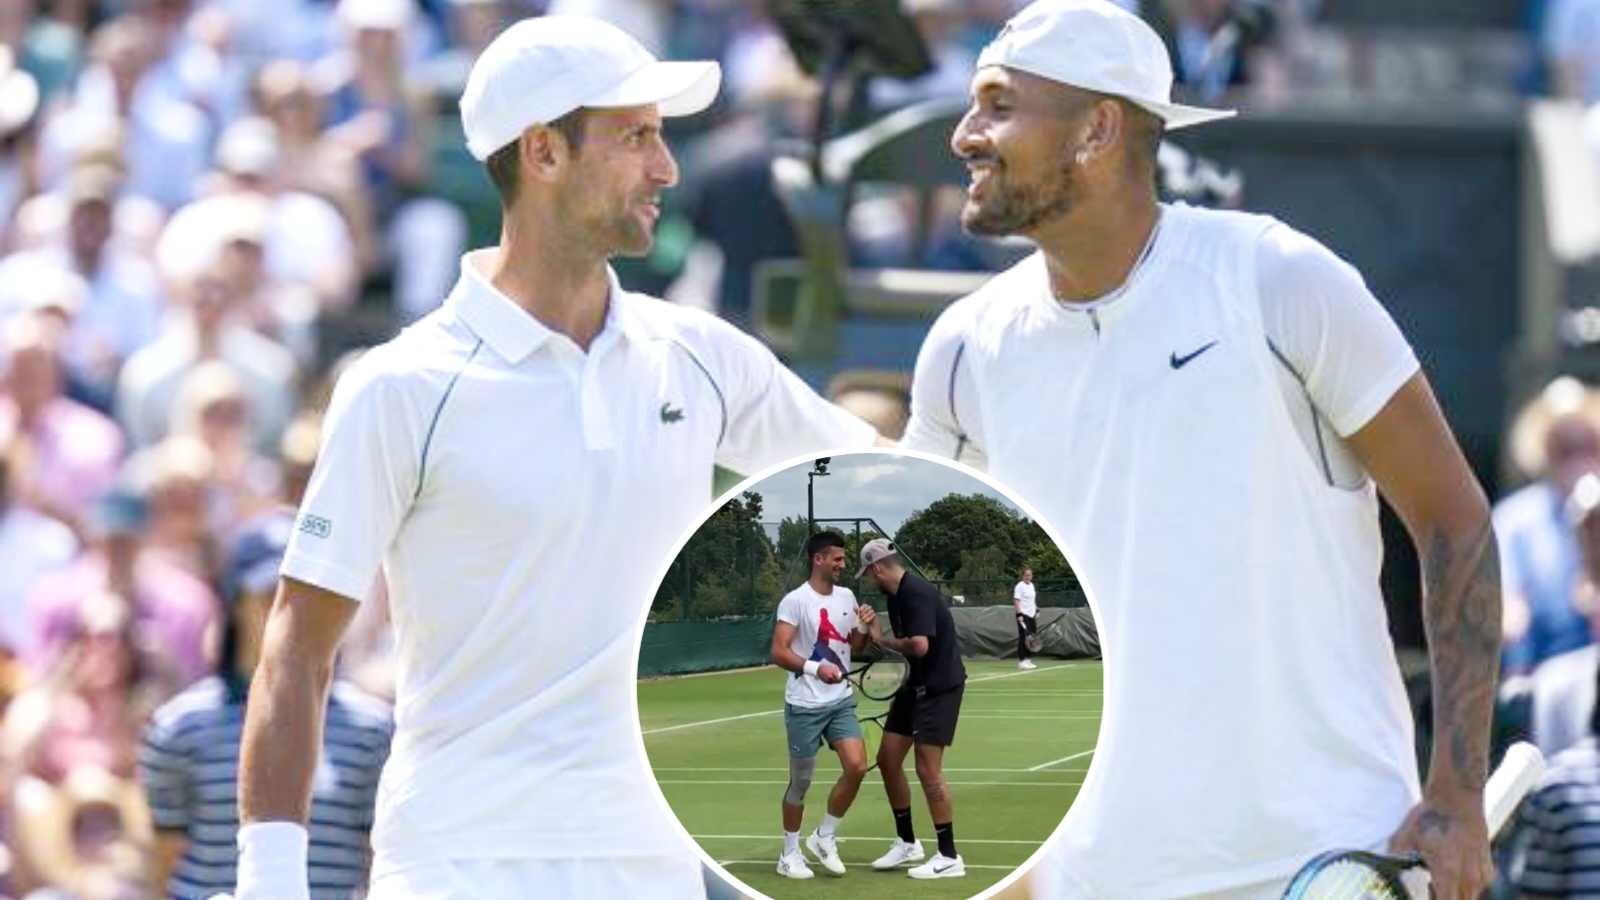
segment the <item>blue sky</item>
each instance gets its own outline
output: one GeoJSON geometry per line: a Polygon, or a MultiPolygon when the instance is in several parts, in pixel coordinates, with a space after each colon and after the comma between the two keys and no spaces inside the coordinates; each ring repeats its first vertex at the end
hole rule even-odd
{"type": "MultiPolygon", "coordinates": [[[[892,534],[908,515],[953,492],[963,494],[978,493],[998,499],[1011,509],[1017,509],[1009,499],[980,481],[941,465],[919,459],[883,453],[864,453],[833,457],[828,476],[815,479],[816,517],[871,517],[892,534]]],[[[761,493],[764,499],[763,521],[774,522],[789,516],[805,517],[807,477],[812,465],[808,463],[788,468],[746,489],[761,493]]]]}

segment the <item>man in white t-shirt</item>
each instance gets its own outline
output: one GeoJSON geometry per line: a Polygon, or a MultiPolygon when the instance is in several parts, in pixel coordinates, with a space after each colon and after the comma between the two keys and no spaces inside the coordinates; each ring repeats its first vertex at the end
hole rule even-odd
{"type": "Polygon", "coordinates": [[[478,57],[460,104],[467,142],[501,190],[504,220],[500,246],[465,255],[458,284],[440,308],[363,357],[338,383],[324,422],[322,450],[304,495],[252,686],[241,747],[239,900],[304,900],[321,855],[308,852],[305,822],[332,659],[344,631],[382,566],[396,633],[396,734],[377,794],[370,898],[699,897],[705,892],[699,865],[649,780],[632,707],[636,628],[652,594],[658,565],[711,499],[713,463],[751,472],[801,452],[869,445],[872,429],[818,397],[756,341],[716,318],[621,289],[605,260],[648,251],[662,191],[677,182],[677,167],[661,136],[661,116],[695,113],[711,102],[720,80],[715,63],[660,63],[625,33],[597,20],[546,17],[514,23],[478,57]]]}
{"type": "Polygon", "coordinates": [[[1013,588],[1013,601],[1017,623],[1018,635],[1018,669],[1032,669],[1037,667],[1030,658],[1031,652],[1028,647],[1028,638],[1037,633],[1037,613],[1036,590],[1033,584],[1033,570],[1029,567],[1025,567],[1020,580],[1013,588]]]}
{"type": "Polygon", "coordinates": [[[804,799],[814,775],[817,751],[824,742],[837,754],[842,770],[829,795],[826,812],[819,826],[806,838],[805,845],[829,874],[842,877],[847,871],[837,852],[836,829],[854,800],[869,766],[851,685],[847,679],[852,651],[859,651],[866,642],[865,628],[876,619],[872,607],[858,604],[852,591],[836,583],[845,571],[845,541],[837,532],[825,531],[810,536],[804,549],[811,569],[808,580],[787,594],[778,605],[771,647],[771,662],[789,672],[785,689],[785,722],[789,759],[789,781],[780,806],[785,846],[777,864],[777,873],[796,880],[814,877],[801,852],[799,832],[804,815],[804,799]]]}
{"type": "Polygon", "coordinates": [[[1492,877],[1482,805],[1500,630],[1498,564],[1485,501],[1404,338],[1353,268],[1311,238],[1267,217],[1158,204],[1153,182],[1155,150],[1164,131],[1229,115],[1170,103],[1171,65],[1159,38],[1143,22],[1104,0],[1039,0],[1017,14],[980,56],[969,109],[951,141],[973,175],[961,219],[969,232],[1027,236],[1040,250],[942,313],[919,354],[905,446],[981,465],[1033,504],[1061,537],[1090,593],[1104,650],[1108,705],[1093,763],[1035,886],[1042,897],[1273,897],[1310,856],[1333,846],[1417,851],[1429,865],[1436,897],[1475,898],[1492,877]],[[1381,489],[1418,544],[1433,671],[1434,745],[1427,786],[1419,784],[1411,719],[1378,587],[1382,555],[1376,489],[1381,489]]]}

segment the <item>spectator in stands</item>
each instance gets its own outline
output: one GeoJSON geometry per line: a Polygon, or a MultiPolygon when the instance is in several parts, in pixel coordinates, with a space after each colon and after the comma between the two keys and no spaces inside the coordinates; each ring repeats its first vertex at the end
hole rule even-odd
{"type": "MultiPolygon", "coordinates": [[[[199,682],[157,710],[148,728],[138,762],[158,831],[157,881],[171,898],[203,898],[234,887],[236,859],[238,749],[249,680],[255,666],[283,552],[294,523],[287,511],[253,520],[238,536],[231,551],[225,586],[228,607],[219,674],[199,682]]],[[[311,897],[343,900],[365,883],[376,790],[393,729],[390,708],[338,679],[332,688],[323,731],[325,773],[314,784],[309,815],[311,897]]]]}
{"type": "MultiPolygon", "coordinates": [[[[0,37],[0,256],[13,248],[12,219],[21,202],[36,190],[35,142],[34,125],[40,101],[39,87],[32,75],[17,66],[12,49],[0,37]]],[[[4,13],[0,11],[0,30],[4,27],[4,13]]]]}
{"type": "MultiPolygon", "coordinates": [[[[1589,721],[1596,704],[1595,675],[1600,666],[1600,645],[1589,644],[1557,654],[1537,665],[1530,678],[1531,708],[1530,737],[1547,757],[1577,743],[1590,733],[1589,721]]],[[[1579,553],[1579,577],[1572,604],[1588,618],[1591,635],[1600,635],[1600,471],[1585,474],[1578,479],[1565,504],[1565,517],[1574,529],[1579,553]]]]}
{"type": "Polygon", "coordinates": [[[17,761],[19,770],[53,784],[60,784],[77,768],[97,768],[122,777],[132,777],[140,728],[158,700],[176,688],[153,676],[145,654],[139,649],[133,612],[125,598],[105,590],[88,596],[77,608],[59,654],[37,683],[9,706],[0,739],[0,756],[17,761]]]}
{"type": "MultiPolygon", "coordinates": [[[[1596,707],[1589,718],[1587,734],[1582,740],[1552,757],[1538,787],[1520,808],[1519,824],[1528,846],[1516,884],[1524,898],[1561,898],[1594,896],[1600,892],[1600,867],[1593,856],[1594,836],[1600,829],[1600,720],[1600,707],[1596,707]]],[[[1595,671],[1590,671],[1591,695],[1594,691],[1595,671]]]]}
{"type": "Polygon", "coordinates": [[[272,125],[270,132],[240,122],[229,129],[219,147],[219,165],[241,177],[245,174],[229,162],[231,148],[248,149],[253,141],[261,170],[258,184],[242,184],[274,197],[275,212],[268,247],[268,264],[276,276],[312,286],[325,309],[342,310],[352,302],[358,277],[373,268],[379,259],[373,209],[357,154],[323,131],[324,101],[312,85],[307,67],[296,60],[278,60],[264,66],[255,79],[254,98],[256,109],[272,125]],[[342,225],[329,216],[334,209],[343,220],[342,225]]]}
{"type": "Polygon", "coordinates": [[[422,79],[427,89],[438,98],[457,98],[464,87],[471,64],[510,20],[504,0],[445,0],[448,11],[448,45],[424,68],[422,79]]]}
{"type": "Polygon", "coordinates": [[[19,467],[12,472],[13,495],[34,509],[77,528],[91,501],[112,485],[123,454],[122,435],[110,419],[64,395],[60,360],[61,336],[45,316],[34,313],[14,317],[0,328],[0,424],[14,435],[11,460],[19,467]]]}
{"type": "Polygon", "coordinates": [[[188,201],[207,166],[211,127],[203,111],[163,91],[146,77],[159,52],[157,31],[139,17],[124,16],[106,23],[96,32],[91,47],[92,65],[78,78],[71,103],[48,118],[43,132],[43,159],[47,181],[63,177],[81,145],[111,131],[120,131],[128,165],[127,191],[152,199],[170,211],[188,201]]]}
{"type": "Polygon", "coordinates": [[[211,360],[195,368],[186,379],[175,404],[169,431],[172,437],[186,437],[198,442],[209,458],[209,527],[221,533],[277,504],[279,492],[279,469],[271,459],[257,452],[252,442],[250,399],[239,379],[226,364],[211,360]]]}
{"type": "Polygon", "coordinates": [[[213,458],[203,443],[194,436],[174,434],[141,451],[130,460],[127,469],[127,478],[146,499],[147,517],[143,537],[144,552],[180,569],[194,578],[210,583],[216,570],[212,534],[211,478],[213,471],[213,458]]]}
{"type": "Polygon", "coordinates": [[[1587,616],[1574,603],[1583,584],[1578,543],[1566,512],[1568,498],[1581,475],[1600,469],[1600,396],[1573,378],[1556,378],[1518,414],[1511,433],[1511,454],[1525,474],[1538,480],[1501,499],[1494,508],[1494,527],[1499,544],[1506,624],[1502,666],[1505,674],[1526,674],[1545,659],[1587,645],[1593,641],[1587,616]]]}
{"type": "Polygon", "coordinates": [[[65,359],[75,391],[84,401],[104,411],[109,410],[118,372],[126,358],[154,338],[159,328],[165,304],[159,280],[152,265],[132,249],[112,241],[113,213],[120,177],[116,171],[99,165],[75,169],[66,190],[67,217],[64,243],[12,255],[0,266],[0,282],[25,290],[44,270],[59,269],[79,275],[88,287],[88,293],[74,315],[65,346],[65,359]]]}
{"type": "Polygon", "coordinates": [[[430,113],[425,93],[405,76],[405,38],[414,16],[413,0],[340,0],[338,15],[349,45],[324,65],[334,78],[328,109],[329,136],[359,157],[377,221],[385,239],[385,257],[393,272],[394,309],[400,318],[409,322],[432,309],[450,292],[467,239],[465,218],[459,210],[442,200],[420,194],[428,179],[430,113]]]}
{"type": "MultiPolygon", "coordinates": [[[[128,361],[120,379],[116,406],[118,416],[136,447],[149,446],[166,435],[174,403],[185,378],[197,365],[210,359],[226,363],[239,378],[251,402],[253,439],[257,446],[271,447],[281,434],[293,410],[297,369],[293,356],[286,348],[251,329],[241,318],[239,288],[228,280],[224,250],[235,241],[260,244],[259,232],[229,229],[243,221],[220,216],[214,225],[223,241],[193,249],[200,262],[191,272],[177,273],[176,298],[184,304],[170,319],[163,335],[128,361]]],[[[178,251],[162,257],[183,255],[178,251]]]]}
{"type": "Polygon", "coordinates": [[[121,487],[96,502],[87,523],[88,549],[68,568],[38,578],[29,596],[30,636],[23,650],[23,660],[34,673],[53,671],[69,641],[81,631],[84,606],[107,592],[126,599],[131,605],[137,647],[152,648],[146,658],[161,680],[177,686],[187,685],[210,671],[209,637],[216,622],[215,598],[206,583],[156,554],[145,550],[143,534],[149,520],[145,497],[121,487]]]}
{"type": "Polygon", "coordinates": [[[1549,67],[1552,92],[1555,96],[1577,100],[1586,104],[1600,103],[1600,0],[1550,0],[1544,19],[1543,47],[1549,67]]]}
{"type": "MultiPolygon", "coordinates": [[[[60,3],[47,4],[50,14],[42,14],[37,0],[12,0],[0,6],[0,48],[37,82],[38,98],[47,102],[70,85],[81,64],[82,34],[53,15],[60,3]]],[[[0,88],[0,96],[6,95],[6,91],[0,88]]]]}
{"type": "Polygon", "coordinates": [[[1183,85],[1199,100],[1213,103],[1232,88],[1265,79],[1277,83],[1284,81],[1281,65],[1269,42],[1276,22],[1274,0],[1165,0],[1160,9],[1167,21],[1166,32],[1176,83],[1183,85]]]}
{"type": "Polygon", "coordinates": [[[15,436],[0,423],[0,572],[5,574],[0,580],[0,665],[5,665],[28,640],[27,591],[40,575],[64,567],[77,553],[78,541],[69,528],[58,521],[16,502],[11,489],[12,446],[15,436]]]}

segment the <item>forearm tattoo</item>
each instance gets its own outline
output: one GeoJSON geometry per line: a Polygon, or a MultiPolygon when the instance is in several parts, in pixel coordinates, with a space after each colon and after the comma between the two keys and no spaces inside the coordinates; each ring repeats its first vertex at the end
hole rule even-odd
{"type": "Polygon", "coordinates": [[[1444,764],[1455,788],[1479,792],[1487,773],[1490,734],[1501,634],[1501,589],[1497,545],[1488,520],[1466,541],[1440,533],[1432,534],[1422,549],[1421,560],[1424,577],[1424,622],[1430,647],[1434,734],[1433,768],[1444,764]]]}

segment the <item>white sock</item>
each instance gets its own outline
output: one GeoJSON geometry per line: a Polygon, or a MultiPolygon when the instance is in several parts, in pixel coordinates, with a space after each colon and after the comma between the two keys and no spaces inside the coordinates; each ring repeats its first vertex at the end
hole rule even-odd
{"type": "Polygon", "coordinates": [[[825,813],[818,830],[820,836],[826,838],[830,838],[834,837],[838,823],[841,821],[841,818],[825,813]]]}
{"type": "Polygon", "coordinates": [[[799,843],[800,837],[798,832],[794,832],[784,831],[784,851],[785,855],[799,852],[799,843]]]}

